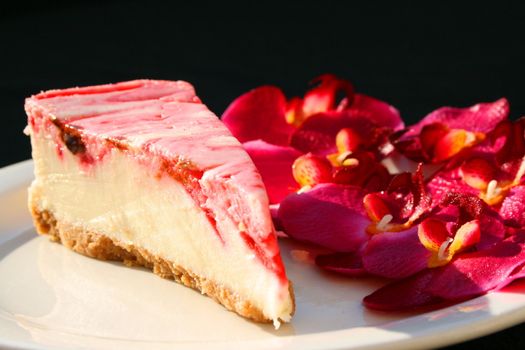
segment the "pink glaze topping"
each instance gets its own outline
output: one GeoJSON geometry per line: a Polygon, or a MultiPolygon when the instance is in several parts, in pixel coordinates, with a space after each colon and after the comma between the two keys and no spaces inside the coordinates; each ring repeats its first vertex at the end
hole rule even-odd
{"type": "Polygon", "coordinates": [[[43,92],[27,99],[25,105],[32,132],[37,133],[42,129],[56,137],[58,155],[69,151],[78,156],[80,163],[90,166],[104,160],[104,156],[116,148],[141,160],[148,159],[147,165],[156,167],[154,174],[168,175],[183,183],[198,205],[202,207],[220,237],[225,229],[230,228],[232,223],[240,230],[244,241],[266,267],[275,272],[283,282],[287,281],[276,240],[275,234],[268,207],[268,199],[259,172],[242,146],[215,115],[196,97],[193,85],[182,81],[135,80],[121,83],[43,92]]]}

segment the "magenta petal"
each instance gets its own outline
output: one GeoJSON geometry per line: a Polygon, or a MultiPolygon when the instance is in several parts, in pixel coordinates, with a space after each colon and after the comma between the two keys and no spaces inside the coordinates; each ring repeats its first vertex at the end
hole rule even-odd
{"type": "MultiPolygon", "coordinates": [[[[446,129],[461,129],[471,132],[478,132],[485,134],[495,129],[497,125],[508,117],[509,111],[509,105],[507,100],[503,98],[491,103],[482,103],[466,108],[444,107],[437,109],[429,114],[419,122],[392,136],[392,140],[393,144],[398,151],[411,159],[418,161],[432,161],[439,162],[448,158],[455,153],[451,153],[448,157],[446,152],[437,158],[426,153],[429,151],[428,147],[423,147],[423,143],[427,138],[421,138],[421,133],[425,127],[440,126],[446,129]]],[[[445,151],[439,147],[430,153],[440,150],[445,151]]],[[[446,145],[450,140],[445,142],[445,138],[441,139],[446,145]]],[[[436,141],[432,136],[430,140],[436,141]]]]}
{"type": "Polygon", "coordinates": [[[281,231],[283,230],[281,222],[278,216],[278,214],[279,204],[272,204],[269,206],[270,212],[270,213],[274,226],[277,231],[281,231]]]}
{"type": "Polygon", "coordinates": [[[351,128],[365,140],[368,142],[377,143],[376,147],[380,145],[386,141],[387,134],[382,129],[395,130],[403,128],[403,123],[397,110],[393,107],[379,100],[360,94],[356,94],[352,105],[346,109],[339,111],[331,111],[314,115],[303,122],[303,124],[292,134],[291,141],[291,145],[305,153],[310,152],[318,154],[325,154],[335,152],[336,148],[335,142],[335,138],[338,132],[344,128],[351,128]]]}
{"type": "Polygon", "coordinates": [[[491,103],[480,103],[467,108],[445,107],[440,108],[432,112],[411,128],[410,133],[419,133],[424,126],[434,123],[444,123],[448,128],[455,129],[465,129],[470,131],[487,133],[495,128],[497,124],[506,119],[509,113],[509,102],[504,98],[491,103]]]}
{"type": "MultiPolygon", "coordinates": [[[[505,237],[505,232],[506,230],[503,222],[497,212],[496,212],[488,206],[479,202],[481,206],[479,209],[480,214],[478,215],[472,215],[469,217],[460,218],[461,213],[460,208],[456,205],[449,205],[442,208],[436,213],[434,214],[434,218],[447,222],[447,225],[457,226],[458,219],[463,224],[467,220],[479,219],[480,223],[480,239],[476,246],[476,250],[484,250],[489,248],[496,243],[502,241],[505,237]]],[[[478,200],[477,197],[469,197],[472,201],[471,209],[473,214],[477,211],[477,207],[473,208],[478,200]]],[[[469,199],[468,194],[465,198],[465,204],[469,199]]],[[[455,193],[453,187],[448,193],[455,193]]],[[[448,195],[449,199],[452,195],[448,195]]]]}
{"type": "Polygon", "coordinates": [[[477,250],[484,250],[489,248],[498,242],[502,241],[505,237],[505,226],[500,216],[494,211],[488,207],[485,207],[483,214],[479,217],[480,223],[480,240],[476,246],[477,250]]]}
{"type": "Polygon", "coordinates": [[[368,238],[365,231],[370,222],[364,211],[362,204],[364,193],[359,187],[329,183],[318,185],[311,190],[303,193],[290,195],[282,201],[279,210],[279,217],[286,233],[295,239],[312,243],[328,248],[337,252],[350,252],[357,251],[368,238]]]}
{"type": "MultiPolygon", "coordinates": [[[[525,262],[524,264],[516,268],[508,278],[506,282],[508,282],[507,285],[510,284],[512,281],[523,278],[525,277],[525,262]]],[[[506,285],[503,285],[498,288],[499,289],[504,288],[506,285]]]]}
{"type": "Polygon", "coordinates": [[[279,88],[271,86],[263,86],[250,91],[242,95],[232,102],[223,114],[221,119],[236,138],[241,142],[260,139],[273,144],[282,145],[288,145],[290,135],[294,128],[285,121],[286,100],[285,96],[279,88]]]}
{"type": "MultiPolygon", "coordinates": [[[[305,153],[311,152],[311,153],[324,155],[330,153],[336,152],[335,138],[338,131],[345,127],[355,127],[359,125],[359,121],[348,119],[344,113],[331,111],[314,115],[303,122],[299,128],[292,133],[290,144],[294,147],[305,153]]],[[[370,127],[374,127],[372,124],[368,123],[370,127]]]]}
{"type": "Polygon", "coordinates": [[[417,231],[417,227],[413,227],[405,231],[399,232],[388,232],[376,234],[371,238],[363,252],[363,266],[368,273],[389,278],[404,278],[412,275],[426,268],[431,254],[420,242],[417,231]]]}
{"type": "Polygon", "coordinates": [[[343,128],[349,128],[353,129],[366,140],[370,140],[373,136],[375,131],[378,127],[374,122],[362,116],[351,116],[348,111],[336,112],[332,111],[315,115],[307,119],[291,136],[291,145],[305,153],[311,152],[311,153],[324,155],[336,152],[336,146],[335,141],[337,133],[343,128]]]}
{"type": "Polygon", "coordinates": [[[372,121],[376,124],[383,127],[387,127],[395,131],[403,128],[404,124],[401,118],[398,110],[394,107],[380,100],[363,94],[355,94],[352,104],[348,110],[351,114],[363,116],[372,121]]]}
{"type": "Polygon", "coordinates": [[[439,204],[446,197],[448,193],[453,192],[458,192],[466,194],[477,195],[479,194],[479,191],[467,185],[461,178],[456,170],[450,171],[441,171],[437,172],[431,180],[427,184],[427,188],[433,199],[433,203],[439,204]]]}
{"type": "Polygon", "coordinates": [[[517,186],[512,188],[508,195],[504,200],[499,211],[500,214],[503,219],[509,225],[520,228],[525,226],[525,186],[517,186]]]}
{"type": "Polygon", "coordinates": [[[356,277],[363,276],[367,274],[363,267],[361,258],[358,254],[354,253],[335,253],[333,254],[328,254],[318,255],[315,260],[316,264],[321,268],[328,271],[352,277],[356,277]]]}
{"type": "Polygon", "coordinates": [[[421,272],[411,277],[390,283],[367,296],[363,300],[364,305],[371,309],[386,311],[405,311],[414,308],[438,303],[443,300],[432,295],[427,292],[428,287],[432,281],[435,270],[429,269],[421,272]]]}
{"type": "Polygon", "coordinates": [[[290,147],[273,145],[263,141],[258,140],[244,143],[243,146],[252,159],[261,174],[264,183],[271,203],[278,203],[282,200],[289,194],[294,192],[299,188],[293,177],[292,170],[292,166],[295,159],[301,155],[298,151],[290,147]]]}
{"type": "Polygon", "coordinates": [[[516,269],[521,267],[525,262],[525,246],[523,242],[516,241],[515,236],[496,244],[491,248],[486,250],[462,255],[449,264],[440,269],[435,275],[429,288],[428,292],[434,296],[449,300],[461,300],[466,299],[483,294],[491,290],[502,288],[514,279],[511,275],[516,269]]]}

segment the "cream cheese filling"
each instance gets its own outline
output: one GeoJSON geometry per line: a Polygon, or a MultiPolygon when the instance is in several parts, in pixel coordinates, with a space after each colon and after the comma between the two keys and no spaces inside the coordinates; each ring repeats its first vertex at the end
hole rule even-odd
{"type": "Polygon", "coordinates": [[[293,307],[287,284],[283,284],[275,274],[265,268],[254,256],[254,252],[246,246],[238,232],[221,232],[222,242],[206,216],[181,184],[169,177],[155,177],[156,172],[132,157],[114,148],[103,160],[88,167],[81,166],[77,157],[65,149],[62,156],[58,156],[55,140],[39,135],[31,135],[36,178],[31,187],[41,193],[39,209],[52,211],[57,219],[85,229],[100,233],[120,242],[141,247],[191,271],[196,274],[210,279],[234,291],[260,309],[268,319],[289,321],[293,307]]]}

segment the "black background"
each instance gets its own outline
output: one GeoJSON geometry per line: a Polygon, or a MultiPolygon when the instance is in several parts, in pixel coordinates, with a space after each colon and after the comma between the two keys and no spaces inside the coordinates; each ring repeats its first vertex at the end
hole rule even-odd
{"type": "MultiPolygon", "coordinates": [[[[457,2],[431,6],[414,3],[385,5],[379,2],[357,3],[338,1],[284,1],[278,2],[244,2],[240,5],[221,2],[133,2],[129,1],[28,3],[23,2],[0,5],[0,101],[1,110],[0,167],[30,158],[29,140],[21,133],[26,123],[22,104],[25,97],[42,90],[111,82],[140,78],[181,79],[193,82],[201,99],[219,116],[234,98],[249,89],[264,84],[279,85],[290,96],[303,94],[309,80],[322,73],[331,72],[351,80],[359,91],[378,97],[396,106],[407,122],[414,122],[435,108],[445,105],[464,106],[505,96],[510,100],[512,118],[525,115],[525,42],[524,7],[500,1],[485,5],[478,3],[458,7],[457,2]]],[[[458,346],[467,349],[488,349],[492,348],[521,349],[525,347],[525,324],[458,346]]]]}

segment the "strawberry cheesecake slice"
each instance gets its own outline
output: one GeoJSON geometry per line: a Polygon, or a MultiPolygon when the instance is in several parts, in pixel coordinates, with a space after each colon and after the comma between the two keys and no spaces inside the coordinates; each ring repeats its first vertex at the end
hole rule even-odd
{"type": "Polygon", "coordinates": [[[248,155],[219,119],[202,104],[189,83],[178,81],[137,80],[115,84],[43,92],[27,99],[25,106],[28,117],[27,132],[30,136],[35,169],[35,179],[29,190],[29,206],[38,232],[46,235],[79,253],[103,260],[122,260],[126,264],[146,266],[162,277],[174,279],[211,297],[229,309],[255,321],[280,323],[289,321],[294,311],[294,302],[291,285],[285,273],[268,207],[268,199],[260,175],[248,155]]]}

